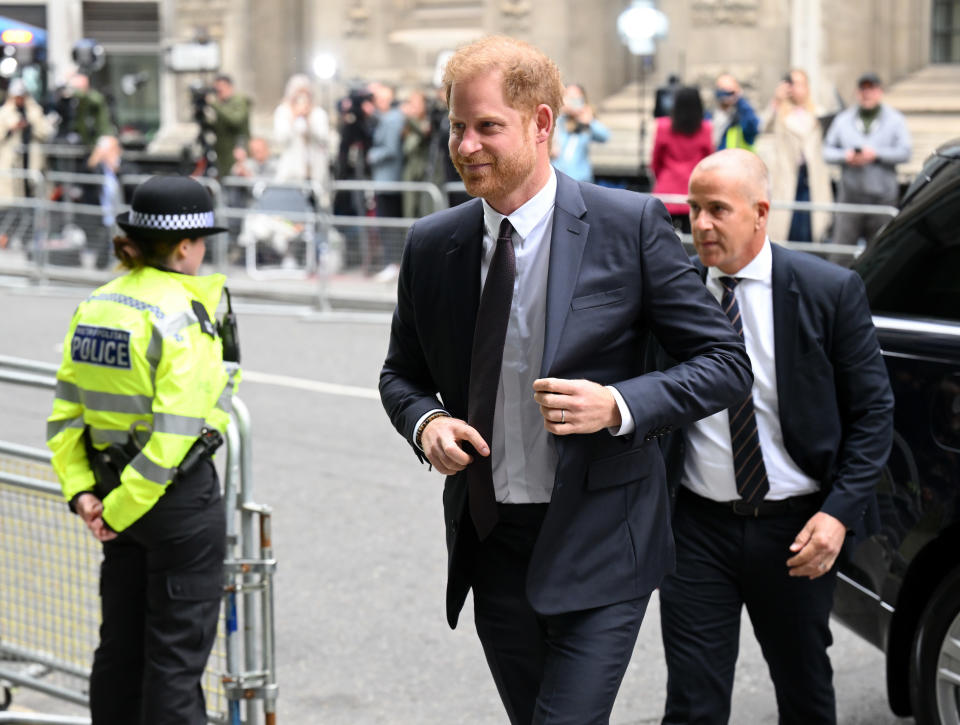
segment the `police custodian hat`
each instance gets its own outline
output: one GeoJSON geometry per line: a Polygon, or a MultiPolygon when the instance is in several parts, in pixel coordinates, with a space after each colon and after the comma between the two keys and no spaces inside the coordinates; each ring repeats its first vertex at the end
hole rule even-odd
{"type": "Polygon", "coordinates": [[[134,192],[130,211],[118,215],[117,224],[132,237],[144,241],[158,241],[194,239],[227,231],[224,227],[216,227],[211,196],[201,184],[189,177],[168,175],[151,177],[139,185],[134,192]]]}

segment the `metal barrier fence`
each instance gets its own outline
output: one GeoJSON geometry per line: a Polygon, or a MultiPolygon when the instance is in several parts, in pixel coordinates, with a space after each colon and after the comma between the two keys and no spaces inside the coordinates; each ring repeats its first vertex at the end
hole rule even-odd
{"type": "MultiPolygon", "coordinates": [[[[424,214],[444,208],[465,195],[464,184],[457,182],[439,186],[426,182],[377,182],[362,180],[335,180],[325,189],[308,184],[280,183],[264,178],[227,177],[219,181],[203,177],[198,178],[212,193],[219,220],[230,230],[208,240],[208,261],[218,271],[229,274],[241,270],[252,280],[314,280],[316,305],[328,308],[330,275],[352,268],[376,279],[389,280],[396,274],[407,230],[419,217],[377,217],[377,199],[389,193],[408,202],[406,206],[424,214]]],[[[110,241],[116,230],[106,223],[102,206],[76,200],[94,198],[104,176],[61,171],[35,172],[0,170],[0,177],[28,178],[36,191],[33,197],[0,198],[0,261],[6,245],[8,252],[23,254],[33,278],[43,281],[57,267],[75,267],[90,273],[91,281],[106,281],[113,262],[110,241]],[[51,198],[51,189],[56,189],[57,201],[51,198]]],[[[773,201],[773,209],[829,212],[835,214],[875,214],[892,217],[899,211],[895,207],[852,204],[773,201]]],[[[812,242],[784,242],[788,246],[839,259],[857,256],[863,249],[855,245],[812,242]]],[[[122,188],[131,189],[147,176],[123,174],[118,181],[122,188]]],[[[685,195],[656,195],[665,202],[686,202],[685,195]]],[[[689,245],[689,235],[681,238],[689,245]]]]}
{"type": "MultiPolygon", "coordinates": [[[[0,440],[0,686],[0,711],[9,705],[12,684],[70,702],[86,706],[90,663],[98,638],[99,617],[98,574],[103,551],[79,518],[68,513],[47,450],[0,440]]],[[[276,565],[271,546],[271,508],[253,502],[252,456],[249,413],[240,399],[233,397],[233,420],[228,428],[223,482],[227,524],[227,553],[222,616],[217,638],[203,678],[209,721],[226,725],[275,724],[277,690],[274,639],[274,576],[276,565]]],[[[0,383],[54,390],[56,366],[0,355],[0,383]]],[[[0,712],[0,722],[88,723],[90,719],[0,712]]]]}

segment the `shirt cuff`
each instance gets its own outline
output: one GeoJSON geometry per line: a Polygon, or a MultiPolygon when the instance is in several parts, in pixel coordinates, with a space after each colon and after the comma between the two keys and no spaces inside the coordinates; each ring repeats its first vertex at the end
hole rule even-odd
{"type": "Polygon", "coordinates": [[[428,411],[421,416],[414,427],[411,441],[418,450],[423,451],[423,450],[416,440],[416,434],[424,420],[435,413],[447,413],[443,408],[436,408],[428,411]]]}
{"type": "Polygon", "coordinates": [[[621,425],[617,428],[613,426],[606,428],[611,435],[618,436],[628,435],[634,432],[635,428],[635,424],[630,411],[625,401],[619,391],[612,384],[605,386],[613,395],[618,407],[621,417],[621,425]]]}

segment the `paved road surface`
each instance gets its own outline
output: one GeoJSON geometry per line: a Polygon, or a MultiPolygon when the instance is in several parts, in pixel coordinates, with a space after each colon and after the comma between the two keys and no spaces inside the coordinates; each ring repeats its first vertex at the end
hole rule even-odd
{"type": "MultiPolygon", "coordinates": [[[[278,723],[446,725],[453,723],[504,723],[505,719],[474,634],[469,600],[459,630],[449,631],[443,613],[444,553],[440,499],[441,477],[421,467],[388,422],[374,391],[388,333],[387,317],[306,319],[294,310],[262,307],[241,309],[241,338],[247,379],[240,392],[253,418],[256,498],[274,507],[274,538],[279,567],[277,590],[277,645],[280,691],[278,723]]],[[[0,353],[54,362],[73,308],[87,293],[81,289],[45,291],[0,287],[0,353]]],[[[888,725],[910,722],[893,717],[886,703],[882,654],[835,623],[833,657],[840,723],[847,725],[888,725]]],[[[620,725],[660,722],[665,676],[659,629],[658,603],[654,595],[611,721],[620,725]]],[[[775,723],[777,712],[764,663],[745,619],[732,716],[732,723],[775,723]]],[[[49,402],[47,393],[0,386],[0,439],[41,446],[49,402]]],[[[37,709],[76,713],[76,709],[21,690],[16,703],[37,709]]]]}

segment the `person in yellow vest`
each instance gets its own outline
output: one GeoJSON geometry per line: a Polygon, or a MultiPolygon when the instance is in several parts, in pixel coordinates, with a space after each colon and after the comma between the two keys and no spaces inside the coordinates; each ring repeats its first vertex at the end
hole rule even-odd
{"type": "Polygon", "coordinates": [[[205,251],[205,236],[225,231],[215,223],[210,195],[192,178],[158,176],[146,180],[134,192],[131,211],[118,215],[117,222],[127,235],[113,239],[115,254],[128,272],[99,288],[78,306],[66,336],[46,438],[65,498],[103,546],[101,585],[102,622],[90,680],[90,705],[93,725],[181,723],[187,725],[206,725],[206,710],[200,682],[216,633],[224,580],[225,518],[218,477],[211,458],[229,421],[230,400],[238,378],[239,353],[227,295],[228,314],[221,326],[213,323],[225,283],[224,275],[197,276],[205,251]]]}
{"type": "Polygon", "coordinates": [[[743,95],[742,88],[736,79],[731,74],[722,74],[716,79],[715,92],[716,106],[712,115],[712,123],[714,135],[714,146],[717,151],[729,148],[741,148],[751,151],[755,151],[754,143],[759,131],[760,121],[754,109],[743,95]]]}

